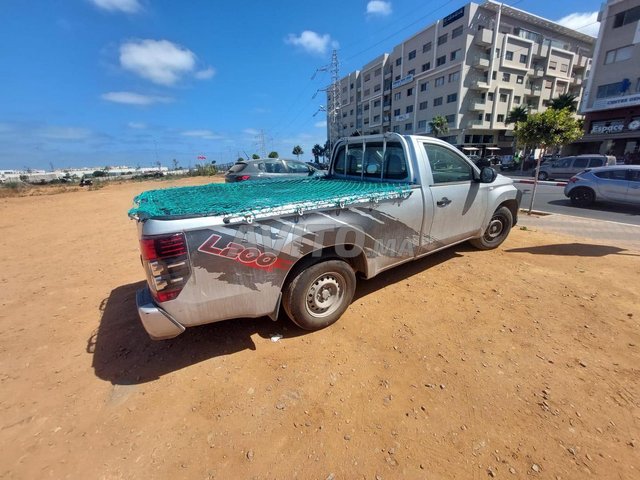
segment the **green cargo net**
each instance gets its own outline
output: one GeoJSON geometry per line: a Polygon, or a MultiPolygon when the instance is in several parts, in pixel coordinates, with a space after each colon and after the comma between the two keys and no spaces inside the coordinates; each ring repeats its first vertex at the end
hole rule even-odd
{"type": "Polygon", "coordinates": [[[134,199],[136,206],[129,211],[129,216],[141,220],[152,219],[170,219],[206,216],[223,216],[226,223],[245,221],[249,223],[257,219],[289,214],[300,214],[312,210],[332,208],[343,208],[349,205],[368,203],[376,203],[381,200],[407,198],[411,193],[410,185],[401,183],[386,183],[323,178],[296,180],[250,181],[234,183],[215,183],[199,186],[178,187],[143,192],[134,199]]]}

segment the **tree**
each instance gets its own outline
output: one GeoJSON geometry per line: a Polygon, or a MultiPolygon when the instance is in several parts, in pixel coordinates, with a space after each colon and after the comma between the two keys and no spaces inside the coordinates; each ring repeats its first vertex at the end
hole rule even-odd
{"type": "Polygon", "coordinates": [[[245,160],[243,157],[238,157],[236,161],[237,162],[241,162],[245,160]]]}
{"type": "Polygon", "coordinates": [[[273,151],[269,153],[268,158],[279,158],[279,156],[278,152],[274,151],[273,151]]]}
{"type": "Polygon", "coordinates": [[[438,116],[433,117],[433,119],[429,123],[432,133],[436,137],[446,134],[449,131],[447,119],[439,114],[438,116]]]}
{"type": "Polygon", "coordinates": [[[549,108],[556,110],[568,109],[571,112],[576,112],[577,108],[577,104],[576,95],[568,93],[564,93],[550,101],[549,108]]]}
{"type": "Polygon", "coordinates": [[[298,145],[297,145],[293,148],[292,153],[292,154],[296,155],[298,160],[299,160],[299,156],[303,154],[304,152],[300,146],[298,145]]]}
{"type": "Polygon", "coordinates": [[[252,156],[252,159],[260,159],[260,156],[259,155],[254,153],[252,156]]]}
{"type": "Polygon", "coordinates": [[[575,141],[582,137],[582,122],[574,118],[568,109],[557,110],[550,108],[541,113],[536,113],[528,116],[527,120],[518,122],[514,131],[517,141],[520,146],[535,146],[546,149],[552,147],[559,148],[562,146],[575,141]]]}
{"type": "Polygon", "coordinates": [[[312,153],[316,162],[320,161],[319,160],[319,157],[323,155],[323,146],[322,148],[319,144],[315,144],[313,148],[312,149],[312,153]]]}
{"type": "Polygon", "coordinates": [[[331,146],[329,141],[328,139],[325,143],[323,150],[323,161],[326,157],[330,157],[332,152],[331,146]]]}
{"type": "Polygon", "coordinates": [[[178,168],[178,164],[179,164],[178,160],[174,158],[172,161],[173,161],[174,170],[177,170],[178,168]]]}

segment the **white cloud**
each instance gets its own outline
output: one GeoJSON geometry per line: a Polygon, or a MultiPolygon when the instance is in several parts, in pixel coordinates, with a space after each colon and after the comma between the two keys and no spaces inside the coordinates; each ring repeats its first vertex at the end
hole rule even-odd
{"type": "Polygon", "coordinates": [[[596,10],[595,12],[575,13],[570,14],[556,21],[556,23],[575,30],[585,34],[597,37],[600,25],[600,24],[597,20],[598,13],[596,10]]]}
{"type": "Polygon", "coordinates": [[[313,54],[325,54],[329,45],[332,45],[335,49],[337,46],[337,42],[332,42],[329,34],[321,35],[315,32],[306,30],[304,31],[298,36],[290,33],[284,43],[300,47],[307,52],[313,54]]]}
{"type": "Polygon", "coordinates": [[[224,138],[221,136],[216,134],[210,130],[206,130],[193,130],[185,131],[181,133],[184,136],[190,137],[194,137],[209,140],[218,140],[224,138]]]}
{"type": "Polygon", "coordinates": [[[40,129],[37,133],[38,136],[51,140],[84,140],[90,138],[93,134],[89,129],[76,127],[47,126],[40,129]]]}
{"type": "Polygon", "coordinates": [[[244,129],[243,132],[244,134],[254,136],[259,134],[260,132],[260,131],[250,128],[246,128],[248,129],[244,129]]]}
{"type": "Polygon", "coordinates": [[[193,52],[186,48],[166,40],[135,40],[120,45],[120,63],[123,68],[155,83],[168,86],[173,85],[179,81],[183,75],[190,73],[195,69],[197,57],[193,52]]]}
{"type": "Polygon", "coordinates": [[[194,75],[196,79],[203,80],[212,78],[215,75],[216,71],[212,67],[208,67],[208,68],[201,70],[197,71],[194,75]]]}
{"type": "Polygon", "coordinates": [[[102,9],[109,11],[119,11],[127,13],[135,13],[141,10],[142,6],[138,0],[90,0],[93,4],[102,9]]]}
{"type": "Polygon", "coordinates": [[[137,122],[129,122],[128,125],[130,128],[137,129],[144,129],[146,128],[146,124],[145,123],[137,122]]]}
{"type": "Polygon", "coordinates": [[[392,13],[391,2],[389,2],[378,0],[372,0],[367,3],[367,7],[366,14],[371,15],[387,16],[392,13]]]}
{"type": "Polygon", "coordinates": [[[324,121],[317,122],[313,125],[317,128],[325,128],[327,127],[327,123],[326,120],[324,121]]]}
{"type": "Polygon", "coordinates": [[[100,98],[111,102],[132,105],[144,106],[156,103],[169,103],[173,101],[173,99],[169,97],[153,96],[145,95],[132,92],[124,92],[110,92],[102,94],[100,98]]]}

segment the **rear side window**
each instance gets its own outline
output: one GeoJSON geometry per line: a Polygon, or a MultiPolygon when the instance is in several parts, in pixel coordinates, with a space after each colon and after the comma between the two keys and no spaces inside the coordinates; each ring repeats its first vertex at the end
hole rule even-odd
{"type": "Polygon", "coordinates": [[[589,161],[589,168],[599,167],[604,165],[604,160],[600,158],[590,158],[589,161]]]}
{"type": "Polygon", "coordinates": [[[287,161],[287,166],[289,173],[308,173],[310,172],[309,167],[305,164],[297,162],[289,161],[287,161]]]}
{"type": "Polygon", "coordinates": [[[277,160],[273,160],[271,161],[265,161],[264,163],[265,169],[267,173],[287,173],[287,170],[282,161],[277,160]]]}
{"type": "Polygon", "coordinates": [[[574,168],[578,168],[582,169],[586,168],[589,163],[589,159],[587,158],[576,158],[573,165],[574,168]]]}
{"type": "Polygon", "coordinates": [[[610,169],[612,170],[607,170],[595,173],[593,174],[600,178],[614,180],[626,180],[626,169],[610,169]]]}
{"type": "Polygon", "coordinates": [[[558,168],[567,168],[571,167],[572,162],[574,159],[574,157],[566,157],[560,159],[552,165],[555,167],[558,168]]]}
{"type": "Polygon", "coordinates": [[[235,163],[229,170],[229,172],[234,173],[238,173],[245,169],[248,164],[246,163],[235,163]]]}

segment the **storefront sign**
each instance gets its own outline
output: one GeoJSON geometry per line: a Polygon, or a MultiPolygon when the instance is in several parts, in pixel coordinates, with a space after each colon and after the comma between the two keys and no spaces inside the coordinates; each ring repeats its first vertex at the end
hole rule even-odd
{"type": "Polygon", "coordinates": [[[640,105],[640,93],[636,94],[618,97],[614,97],[595,100],[593,104],[592,109],[599,109],[620,108],[633,106],[640,105]]]}
{"type": "Polygon", "coordinates": [[[623,119],[610,120],[604,121],[592,122],[590,134],[611,134],[620,133],[626,131],[634,131],[640,129],[640,118],[634,117],[626,126],[623,119]]]}
{"type": "Polygon", "coordinates": [[[450,24],[456,20],[463,17],[464,15],[464,7],[461,7],[461,8],[448,15],[443,19],[442,26],[444,27],[450,24]]]}
{"type": "Polygon", "coordinates": [[[404,85],[412,82],[414,77],[412,73],[392,83],[392,88],[397,88],[404,85]]]}

